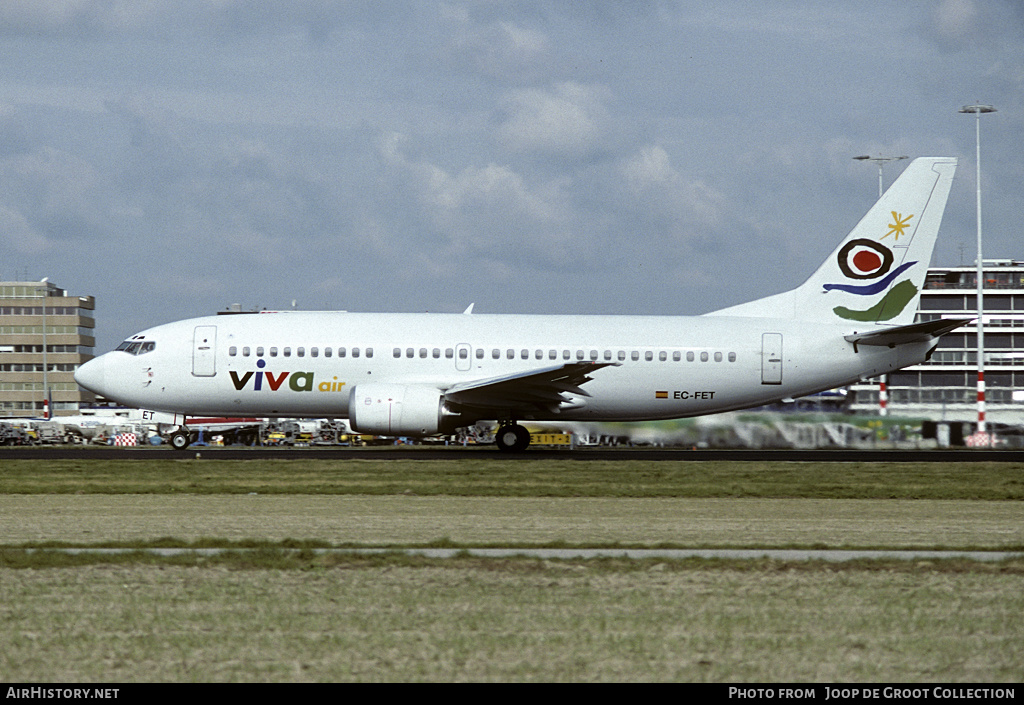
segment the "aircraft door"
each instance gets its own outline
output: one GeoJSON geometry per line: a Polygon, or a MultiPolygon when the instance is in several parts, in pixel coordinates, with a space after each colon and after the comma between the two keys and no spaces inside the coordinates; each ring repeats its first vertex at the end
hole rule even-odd
{"type": "Polygon", "coordinates": [[[456,369],[460,371],[470,371],[472,364],[472,355],[471,346],[468,344],[460,344],[456,346],[455,355],[455,359],[456,369]]]}
{"type": "Polygon", "coordinates": [[[783,335],[779,333],[763,333],[762,338],[762,384],[782,385],[783,361],[782,353],[783,347],[783,335]]]}
{"type": "Polygon", "coordinates": [[[204,377],[211,377],[216,375],[215,363],[216,347],[216,326],[197,326],[194,331],[193,358],[193,376],[204,377]]]}

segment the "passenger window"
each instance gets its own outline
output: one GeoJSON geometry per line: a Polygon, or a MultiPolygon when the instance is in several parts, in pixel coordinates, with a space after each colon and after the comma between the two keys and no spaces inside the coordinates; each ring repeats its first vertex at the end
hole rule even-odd
{"type": "Polygon", "coordinates": [[[665,351],[661,351],[660,353],[659,351],[659,361],[663,362],[667,360],[667,354],[665,351]]]}
{"type": "Polygon", "coordinates": [[[520,357],[524,360],[528,360],[529,358],[529,351],[526,349],[522,349],[520,353],[520,357]]]}
{"type": "Polygon", "coordinates": [[[686,354],[686,360],[689,362],[693,362],[695,359],[695,355],[693,351],[688,351],[686,354]]]}
{"type": "Polygon", "coordinates": [[[706,352],[701,352],[700,357],[700,361],[702,362],[706,362],[709,360],[709,356],[708,352],[704,351],[706,352]]]}
{"type": "Polygon", "coordinates": [[[324,349],[324,356],[328,358],[332,357],[332,348],[328,347],[324,349]]]}
{"type": "Polygon", "coordinates": [[[419,357],[424,359],[428,357],[428,352],[426,348],[420,348],[419,353],[419,357]]]}
{"type": "Polygon", "coordinates": [[[258,346],[256,350],[256,353],[257,357],[263,357],[265,353],[264,349],[262,346],[258,346]]]}
{"type": "Polygon", "coordinates": [[[637,361],[641,358],[638,351],[632,351],[631,354],[631,360],[633,361],[637,361]]]}
{"type": "Polygon", "coordinates": [[[356,347],[353,347],[351,353],[353,358],[359,358],[360,356],[360,348],[356,347]]]}
{"type": "Polygon", "coordinates": [[[249,357],[250,355],[250,347],[246,346],[242,348],[242,356],[245,357],[249,357]]]}
{"type": "Polygon", "coordinates": [[[584,360],[585,356],[584,351],[582,350],[577,350],[576,355],[576,359],[580,361],[584,360]]]}
{"type": "Polygon", "coordinates": [[[514,359],[515,355],[515,351],[512,349],[507,349],[506,354],[507,359],[514,359]]]}
{"type": "Polygon", "coordinates": [[[543,350],[537,349],[535,352],[535,359],[539,360],[543,360],[544,355],[543,350]]]}
{"type": "Polygon", "coordinates": [[[434,348],[432,351],[432,357],[435,359],[439,359],[441,355],[441,352],[439,348],[434,348]]]}
{"type": "Polygon", "coordinates": [[[565,360],[569,360],[570,358],[570,351],[566,349],[567,350],[563,350],[563,359],[565,360]]]}
{"type": "Polygon", "coordinates": [[[406,351],[406,357],[409,358],[413,358],[415,352],[413,348],[407,348],[406,351]]]}
{"type": "Polygon", "coordinates": [[[652,361],[653,359],[653,351],[645,351],[645,355],[644,356],[646,361],[652,361]]]}
{"type": "Polygon", "coordinates": [[[305,351],[304,347],[299,347],[296,349],[296,353],[297,357],[304,357],[305,355],[305,351]]]}
{"type": "Polygon", "coordinates": [[[451,348],[446,348],[445,351],[445,355],[446,359],[453,359],[454,355],[454,350],[451,348]]]}
{"type": "Polygon", "coordinates": [[[728,355],[728,361],[732,363],[732,362],[736,362],[736,353],[731,351],[728,355]]]}
{"type": "Polygon", "coordinates": [[[319,353],[319,349],[316,347],[312,347],[310,350],[310,356],[314,358],[318,357],[319,353]]]}
{"type": "Polygon", "coordinates": [[[270,357],[277,357],[278,351],[277,347],[271,347],[269,353],[270,351],[270,357]]]}
{"type": "Polygon", "coordinates": [[[548,356],[550,360],[557,360],[557,351],[554,349],[550,349],[552,350],[549,350],[548,356]]]}
{"type": "Polygon", "coordinates": [[[475,355],[476,359],[483,359],[485,353],[484,349],[480,348],[475,350],[475,355]]]}
{"type": "Polygon", "coordinates": [[[626,352],[622,350],[620,350],[617,355],[617,359],[620,361],[625,361],[626,359],[626,352]]]}
{"type": "Polygon", "coordinates": [[[599,356],[599,354],[597,350],[591,350],[590,353],[590,361],[594,361],[598,360],[599,356]]]}
{"type": "Polygon", "coordinates": [[[673,352],[673,358],[672,356],[673,361],[678,362],[681,360],[681,354],[678,350],[673,352]]]}
{"type": "Polygon", "coordinates": [[[496,360],[501,358],[500,357],[500,350],[496,348],[492,350],[492,358],[496,360]]]}
{"type": "Polygon", "coordinates": [[[365,357],[368,358],[372,358],[373,356],[373,349],[371,346],[370,348],[366,348],[365,353],[365,357]]]}
{"type": "Polygon", "coordinates": [[[228,352],[229,356],[233,357],[237,356],[237,348],[234,346],[230,346],[228,352]]]}
{"type": "Polygon", "coordinates": [[[338,357],[341,358],[345,358],[346,356],[346,348],[344,347],[339,347],[338,350],[338,357]]]}
{"type": "Polygon", "coordinates": [[[714,355],[714,361],[717,362],[722,362],[723,358],[723,356],[721,352],[715,352],[714,355]]]}
{"type": "Polygon", "coordinates": [[[393,349],[393,357],[396,358],[400,358],[401,356],[401,349],[397,347],[393,349]]]}

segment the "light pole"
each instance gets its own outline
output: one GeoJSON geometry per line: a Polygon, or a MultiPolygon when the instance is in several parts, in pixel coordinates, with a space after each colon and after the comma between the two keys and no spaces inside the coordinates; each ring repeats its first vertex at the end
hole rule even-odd
{"type": "Polygon", "coordinates": [[[984,355],[984,323],[983,290],[984,277],[982,253],[981,187],[980,146],[980,118],[981,114],[996,112],[995,108],[990,105],[975,104],[961,107],[960,113],[974,114],[976,118],[976,196],[977,228],[977,258],[976,262],[977,280],[976,298],[977,308],[977,397],[978,419],[976,445],[991,445],[986,431],[985,408],[984,355]]]}
{"type": "MultiPolygon", "coordinates": [[[[907,159],[909,156],[885,157],[871,157],[867,155],[859,156],[852,158],[855,160],[876,162],[878,166],[879,190],[879,199],[881,199],[883,192],[883,182],[882,171],[883,167],[887,162],[907,159]]],[[[883,374],[879,379],[879,416],[887,416],[887,376],[883,374]]]]}
{"type": "Polygon", "coordinates": [[[883,188],[882,167],[888,162],[908,159],[908,156],[886,157],[872,157],[865,155],[852,158],[855,160],[876,162],[878,164],[879,184],[879,199],[883,194],[883,188]]]}
{"type": "Polygon", "coordinates": [[[42,292],[42,343],[43,377],[43,400],[44,416],[48,419],[53,417],[52,409],[49,408],[48,379],[47,340],[47,329],[46,306],[49,293],[48,277],[45,277],[41,280],[42,288],[36,290],[42,292]]]}

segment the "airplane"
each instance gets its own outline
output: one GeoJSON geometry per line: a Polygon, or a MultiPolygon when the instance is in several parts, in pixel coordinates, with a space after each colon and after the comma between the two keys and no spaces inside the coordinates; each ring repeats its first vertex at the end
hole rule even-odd
{"type": "MultiPolygon", "coordinates": [[[[807,281],[793,290],[697,316],[541,315],[458,313],[357,313],[330,311],[232,312],[160,325],[131,336],[116,349],[84,363],[74,375],[81,387],[125,405],[184,415],[348,418],[353,429],[364,434],[419,437],[449,433],[482,420],[497,421],[496,446],[504,452],[524,451],[531,442],[522,421],[640,421],[690,417],[759,406],[839,387],[926,361],[940,337],[971,319],[913,321],[957,163],[954,157],[916,158],[807,281]]],[[[172,446],[183,450],[190,442],[184,423],[171,437],[172,446]]]]}

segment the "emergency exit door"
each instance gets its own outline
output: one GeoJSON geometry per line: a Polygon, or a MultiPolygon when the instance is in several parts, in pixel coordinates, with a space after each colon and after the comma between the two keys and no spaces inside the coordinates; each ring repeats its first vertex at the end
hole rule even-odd
{"type": "Polygon", "coordinates": [[[762,384],[782,385],[783,363],[783,335],[779,333],[763,333],[762,338],[762,384]]]}

